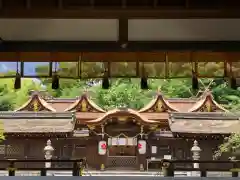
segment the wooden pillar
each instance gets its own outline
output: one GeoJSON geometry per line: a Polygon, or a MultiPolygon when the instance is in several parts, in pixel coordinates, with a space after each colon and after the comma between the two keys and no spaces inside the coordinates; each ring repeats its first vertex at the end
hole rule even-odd
{"type": "Polygon", "coordinates": [[[127,43],[128,41],[128,19],[124,18],[120,18],[118,21],[118,41],[119,41],[121,45],[127,43]]]}

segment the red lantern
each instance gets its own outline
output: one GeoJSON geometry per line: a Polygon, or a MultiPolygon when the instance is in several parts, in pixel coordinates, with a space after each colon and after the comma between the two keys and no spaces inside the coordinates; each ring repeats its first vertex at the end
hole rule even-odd
{"type": "Polygon", "coordinates": [[[142,148],[142,144],[138,143],[138,149],[141,149],[142,148]]]}
{"type": "Polygon", "coordinates": [[[102,144],[101,147],[102,149],[106,149],[107,148],[106,144],[102,144]]]}

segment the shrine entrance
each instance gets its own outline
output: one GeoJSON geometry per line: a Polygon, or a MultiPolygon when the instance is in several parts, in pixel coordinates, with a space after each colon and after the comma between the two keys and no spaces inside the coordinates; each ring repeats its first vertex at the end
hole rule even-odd
{"type": "Polygon", "coordinates": [[[107,167],[110,168],[128,168],[126,169],[132,168],[136,168],[137,166],[137,139],[135,138],[109,138],[108,141],[108,147],[107,167]]]}
{"type": "Polygon", "coordinates": [[[104,164],[106,168],[119,169],[139,169],[140,163],[142,164],[145,163],[141,159],[141,155],[146,153],[146,142],[142,144],[138,142],[147,136],[149,131],[149,127],[156,123],[155,121],[151,121],[145,118],[140,116],[139,113],[131,109],[121,108],[123,109],[115,109],[110,111],[104,116],[95,120],[88,121],[89,125],[88,126],[93,129],[94,127],[95,134],[99,134],[103,140],[99,142],[99,154],[105,156],[104,160],[104,164]]]}

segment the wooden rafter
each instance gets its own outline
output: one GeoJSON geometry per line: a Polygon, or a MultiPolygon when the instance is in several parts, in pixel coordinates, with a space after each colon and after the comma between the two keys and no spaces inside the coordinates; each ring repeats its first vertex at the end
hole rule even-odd
{"type": "Polygon", "coordinates": [[[2,12],[0,17],[5,18],[75,18],[117,18],[121,17],[134,18],[235,18],[240,16],[236,7],[239,7],[239,1],[226,1],[228,0],[220,1],[193,1],[183,0],[181,1],[153,0],[140,1],[136,0],[123,0],[119,1],[113,0],[89,0],[85,1],[71,0],[58,0],[56,4],[56,0],[40,1],[29,0],[23,1],[14,0],[16,1],[1,0],[2,4],[2,12]],[[92,12],[88,12],[90,8],[92,12]]]}

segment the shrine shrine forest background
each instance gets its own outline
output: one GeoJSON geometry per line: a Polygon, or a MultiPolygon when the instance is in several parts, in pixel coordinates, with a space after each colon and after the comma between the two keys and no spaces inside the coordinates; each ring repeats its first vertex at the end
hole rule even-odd
{"type": "MultiPolygon", "coordinates": [[[[187,79],[149,79],[149,90],[141,90],[140,85],[140,80],[128,78],[110,79],[111,87],[106,90],[102,89],[101,83],[101,79],[86,79],[82,80],[66,79],[60,79],[60,88],[56,90],[52,90],[51,85],[51,78],[39,79],[22,79],[22,88],[15,91],[13,87],[14,79],[6,78],[2,78],[0,85],[0,111],[10,111],[24,104],[29,99],[29,90],[43,90],[50,94],[51,96],[65,98],[74,98],[81,95],[86,90],[93,101],[101,107],[107,110],[119,107],[126,107],[135,109],[139,109],[151,101],[158,89],[165,97],[178,98],[190,98],[198,96],[204,91],[211,81],[210,89],[216,101],[235,114],[240,110],[240,87],[236,90],[230,88],[227,80],[222,78],[210,79],[200,79],[199,86],[199,91],[192,90],[192,83],[191,78],[187,79]]],[[[49,72],[49,66],[45,63],[26,63],[24,67],[24,74],[41,75],[49,72]]],[[[223,72],[222,64],[218,63],[203,63],[199,65],[199,73],[210,73],[215,76],[221,76],[223,72]]],[[[181,63],[179,64],[171,64],[171,73],[173,76],[190,75],[192,72],[192,64],[181,63]]],[[[75,63],[58,63],[58,73],[70,76],[77,71],[75,63]]],[[[84,66],[84,75],[89,76],[103,73],[102,66],[97,63],[90,63],[84,66]]],[[[134,68],[129,64],[123,63],[119,63],[113,66],[112,72],[122,75],[131,74],[134,68]]],[[[16,62],[15,64],[7,62],[3,63],[1,61],[0,70],[0,75],[12,74],[16,74],[16,62]]],[[[230,151],[233,145],[240,149],[240,134],[235,134],[230,137],[234,140],[232,142],[221,146],[221,152],[230,151]]],[[[148,71],[159,77],[165,73],[163,65],[157,65],[153,63],[147,65],[148,71]]],[[[236,71],[240,72],[240,68],[235,67],[236,71]]]]}
{"type": "MultiPolygon", "coordinates": [[[[199,86],[199,91],[193,91],[192,88],[191,79],[154,79],[149,79],[149,90],[141,90],[139,79],[122,78],[116,79],[110,79],[111,87],[107,90],[102,89],[101,84],[101,79],[86,79],[82,80],[66,79],[60,79],[60,88],[57,90],[52,90],[51,85],[51,78],[47,79],[22,79],[22,88],[19,90],[13,90],[14,79],[6,78],[1,79],[0,88],[0,111],[5,111],[12,110],[20,106],[28,100],[30,90],[46,90],[51,96],[65,98],[74,98],[80,95],[86,90],[94,102],[103,108],[108,110],[114,108],[122,106],[136,109],[140,109],[150,101],[159,89],[165,97],[176,98],[189,98],[199,96],[205,89],[212,80],[210,88],[214,97],[217,102],[224,105],[224,107],[234,112],[240,111],[240,87],[236,90],[230,88],[226,79],[220,78],[218,79],[200,79],[199,86]]],[[[49,71],[49,66],[45,63],[25,63],[24,70],[24,74],[29,75],[46,75],[49,71]]],[[[203,63],[199,67],[199,74],[210,73],[221,76],[223,69],[220,63],[203,63]]],[[[191,64],[176,64],[171,65],[171,74],[177,76],[186,75],[191,74],[191,64]]],[[[59,75],[64,74],[71,77],[76,71],[76,64],[72,63],[59,63],[58,68],[59,75]]],[[[16,74],[16,63],[5,62],[1,62],[0,69],[0,75],[12,74],[16,74]]],[[[96,63],[90,63],[84,67],[85,76],[91,76],[91,74],[101,74],[103,71],[100,65],[96,63]]],[[[131,64],[118,63],[113,71],[120,75],[131,74],[131,64]]],[[[162,65],[157,65],[153,63],[147,66],[148,72],[152,72],[160,76],[165,73],[162,65]]]]}

